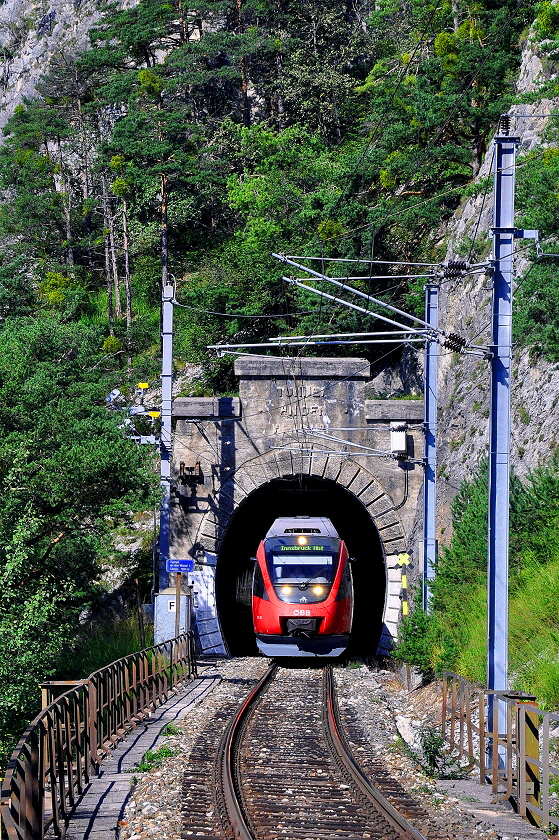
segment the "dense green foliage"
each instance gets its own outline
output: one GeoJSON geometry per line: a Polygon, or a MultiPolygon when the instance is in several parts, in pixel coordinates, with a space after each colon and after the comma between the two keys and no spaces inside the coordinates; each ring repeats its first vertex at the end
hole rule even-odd
{"type": "Polygon", "coordinates": [[[148,505],[155,477],[143,453],[126,439],[119,427],[121,420],[104,407],[104,397],[115,374],[115,363],[98,356],[103,332],[80,324],[67,324],[54,317],[20,318],[8,318],[0,331],[0,635],[0,753],[3,759],[39,702],[38,682],[50,678],[64,666],[64,657],[72,650],[80,627],[80,616],[91,608],[99,593],[98,583],[103,559],[111,551],[110,538],[112,529],[129,514],[148,505]]]}
{"type": "MultiPolygon", "coordinates": [[[[226,365],[209,362],[205,344],[228,339],[258,340],[283,329],[299,331],[311,327],[350,329],[358,322],[348,309],[317,306],[314,299],[287,292],[269,251],[355,256],[369,254],[373,230],[376,255],[391,258],[441,257],[437,247],[441,222],[450,216],[481,164],[495,121],[513,98],[512,80],[519,61],[519,35],[534,16],[535,4],[487,0],[477,4],[384,0],[380,3],[307,0],[207,0],[190,12],[179,3],[143,0],[131,10],[109,2],[91,35],[91,49],[81,56],[58,54],[38,89],[41,96],[20,106],[7,124],[0,159],[0,178],[6,190],[0,218],[0,231],[11,238],[0,268],[0,302],[9,312],[29,307],[29,279],[39,305],[67,316],[102,324],[144,377],[156,368],[158,280],[169,269],[177,280],[177,297],[186,307],[177,311],[179,359],[201,361],[207,367],[206,388],[227,387],[226,365]],[[16,286],[24,292],[17,301],[12,293],[16,286]]],[[[413,301],[414,289],[401,281],[389,292],[394,299],[413,301]]],[[[363,287],[379,292],[388,284],[363,281],[363,287]]]]}
{"type": "MultiPolygon", "coordinates": [[[[556,708],[559,703],[559,664],[557,660],[557,648],[559,644],[559,623],[556,606],[559,592],[559,457],[555,455],[550,464],[535,471],[524,485],[514,477],[511,483],[511,510],[509,635],[512,687],[534,693],[544,705],[556,708]]],[[[416,666],[425,674],[451,669],[478,682],[485,682],[486,650],[487,478],[487,471],[484,467],[473,481],[464,483],[455,498],[453,508],[454,532],[450,547],[442,550],[433,589],[432,613],[428,615],[417,608],[403,624],[402,640],[397,649],[397,655],[416,666]]]]}
{"type": "MultiPolygon", "coordinates": [[[[544,257],[534,262],[519,281],[515,295],[515,307],[514,338],[521,344],[531,347],[532,353],[541,354],[553,361],[559,361],[559,302],[556,279],[557,257],[544,257]]],[[[545,240],[544,252],[549,253],[559,253],[559,204],[558,200],[559,184],[559,149],[552,147],[529,153],[522,161],[519,173],[517,193],[518,206],[522,208],[521,225],[538,229],[540,238],[545,240]]],[[[549,129],[548,143],[557,144],[557,129],[549,129]]]]}

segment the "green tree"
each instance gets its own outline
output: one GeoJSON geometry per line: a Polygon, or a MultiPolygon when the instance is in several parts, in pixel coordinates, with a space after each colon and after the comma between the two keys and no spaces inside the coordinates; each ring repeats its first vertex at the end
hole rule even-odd
{"type": "Polygon", "coordinates": [[[152,504],[155,476],[143,452],[125,438],[120,418],[104,406],[104,397],[114,383],[115,369],[98,355],[103,333],[83,326],[66,324],[48,315],[38,319],[8,318],[0,331],[0,543],[0,691],[3,701],[0,713],[0,741],[5,754],[38,705],[37,683],[52,676],[60,666],[66,651],[71,650],[79,631],[80,616],[90,608],[96,597],[102,561],[111,553],[111,530],[132,512],[152,504]]]}
{"type": "Polygon", "coordinates": [[[18,106],[3,130],[6,139],[0,151],[0,183],[4,190],[4,200],[0,209],[0,228],[5,235],[11,237],[13,250],[45,260],[52,265],[72,264],[74,260],[69,223],[70,205],[64,182],[63,164],[60,155],[61,143],[71,130],[65,119],[47,108],[39,101],[26,100],[18,106]]]}

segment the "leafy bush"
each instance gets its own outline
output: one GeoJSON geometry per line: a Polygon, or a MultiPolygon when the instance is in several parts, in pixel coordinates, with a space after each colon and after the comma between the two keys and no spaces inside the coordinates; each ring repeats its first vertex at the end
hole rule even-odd
{"type": "MultiPolygon", "coordinates": [[[[57,675],[57,679],[80,679],[109,664],[141,649],[140,637],[137,616],[129,615],[122,618],[115,618],[82,629],[70,653],[65,657],[57,675]]],[[[152,639],[148,639],[145,644],[150,645],[152,639]]]]}
{"type": "Polygon", "coordinates": [[[101,561],[111,553],[111,525],[126,521],[131,512],[152,506],[157,483],[148,455],[127,439],[119,427],[120,419],[105,408],[105,395],[111,390],[114,371],[102,371],[97,365],[102,334],[100,329],[48,317],[7,319],[0,331],[0,690],[0,739],[6,752],[0,758],[0,764],[39,705],[38,683],[56,676],[80,636],[81,620],[100,596],[101,561]]]}
{"type": "MultiPolygon", "coordinates": [[[[559,360],[559,294],[556,281],[556,260],[532,263],[523,277],[519,279],[515,293],[514,339],[523,346],[531,346],[532,352],[539,353],[553,361],[559,360]]],[[[559,149],[551,147],[542,152],[533,152],[524,157],[518,171],[517,203],[522,209],[520,224],[525,227],[538,229],[540,238],[549,240],[544,249],[549,252],[559,252],[559,243],[556,236],[559,225],[559,204],[557,197],[559,190],[559,149]]],[[[552,144],[557,142],[557,128],[551,128],[546,135],[546,141],[552,144]]],[[[542,6],[548,7],[558,16],[557,7],[545,2],[542,6]]]]}
{"type": "Polygon", "coordinates": [[[420,590],[417,590],[413,598],[414,607],[408,616],[403,619],[400,627],[399,640],[392,653],[395,657],[417,668],[426,677],[432,676],[436,668],[437,664],[434,660],[435,653],[437,646],[438,627],[436,618],[422,609],[421,603],[422,599],[420,590]]]}

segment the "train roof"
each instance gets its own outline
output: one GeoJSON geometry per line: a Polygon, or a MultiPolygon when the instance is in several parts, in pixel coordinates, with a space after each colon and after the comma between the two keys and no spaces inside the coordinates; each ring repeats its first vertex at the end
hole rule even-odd
{"type": "Polygon", "coordinates": [[[276,519],[266,535],[266,538],[277,537],[293,534],[308,534],[327,537],[340,538],[332,523],[329,519],[324,517],[297,516],[295,517],[281,517],[276,519]]]}

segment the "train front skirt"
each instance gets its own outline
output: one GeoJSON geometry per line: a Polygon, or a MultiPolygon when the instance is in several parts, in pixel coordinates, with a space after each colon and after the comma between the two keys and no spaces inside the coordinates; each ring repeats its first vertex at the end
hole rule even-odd
{"type": "Polygon", "coordinates": [[[256,642],[259,649],[266,657],[337,657],[344,653],[348,645],[350,635],[343,635],[289,636],[265,634],[256,634],[256,642]]]}

